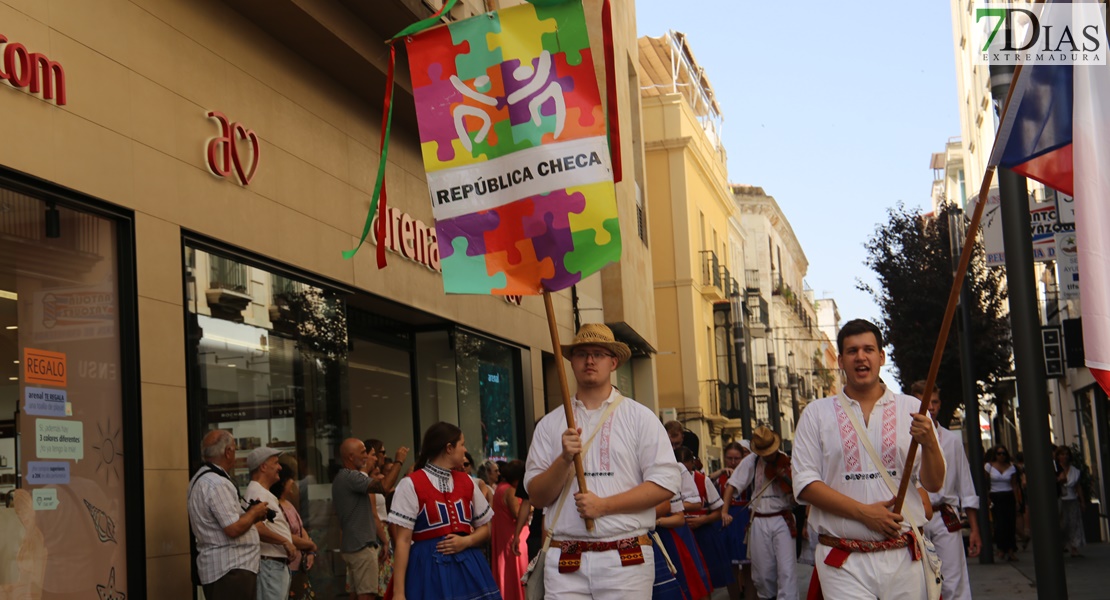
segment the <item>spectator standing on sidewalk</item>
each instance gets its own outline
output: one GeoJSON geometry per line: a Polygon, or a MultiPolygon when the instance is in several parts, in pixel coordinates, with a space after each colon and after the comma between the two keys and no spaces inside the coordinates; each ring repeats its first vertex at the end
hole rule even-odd
{"type": "Polygon", "coordinates": [[[378,538],[369,498],[369,493],[384,493],[396,483],[401,467],[408,455],[408,448],[401,447],[396,451],[395,460],[382,480],[376,480],[369,475],[374,465],[363,441],[356,438],[348,438],[340,445],[340,458],[343,466],[336,475],[332,483],[332,498],[342,531],[341,554],[352,576],[351,591],[351,600],[371,600],[377,596],[379,575],[378,568],[379,551],[382,541],[378,538]]]}
{"type": "Polygon", "coordinates": [[[245,509],[246,504],[230,476],[235,464],[236,443],[231,433],[225,430],[214,430],[206,434],[201,444],[201,454],[204,464],[194,475],[189,484],[187,500],[190,525],[197,547],[196,570],[206,598],[210,600],[255,600],[260,557],[259,532],[257,527],[267,516],[267,505],[260,503],[245,509]]]}
{"type": "Polygon", "coordinates": [[[993,537],[1000,559],[1011,561],[1018,560],[1016,556],[1016,507],[1021,502],[1020,491],[1020,482],[1015,465],[1011,463],[1009,453],[1004,446],[998,445],[987,455],[988,463],[983,466],[990,479],[990,491],[993,537]]]}
{"type": "Polygon", "coordinates": [[[1060,472],[1057,476],[1062,488],[1060,504],[1061,526],[1065,547],[1072,558],[1080,556],[1079,549],[1086,545],[1083,521],[1082,508],[1085,504],[1085,499],[1079,485],[1080,479],[1080,471],[1072,463],[1072,454],[1070,448],[1063,445],[1057,448],[1055,456],[1060,466],[1060,472]]]}
{"type": "Polygon", "coordinates": [[[247,466],[250,471],[251,481],[246,490],[246,500],[264,502],[272,512],[272,517],[258,526],[261,543],[261,560],[258,577],[257,590],[257,600],[287,600],[292,577],[287,565],[298,554],[292,540],[291,528],[276,496],[270,492],[270,488],[279,481],[281,466],[279,462],[280,450],[266,447],[253,449],[247,456],[247,466]]]}

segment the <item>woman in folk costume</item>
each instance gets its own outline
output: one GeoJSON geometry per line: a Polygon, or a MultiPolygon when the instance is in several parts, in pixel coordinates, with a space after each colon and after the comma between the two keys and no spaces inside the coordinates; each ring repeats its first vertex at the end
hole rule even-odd
{"type": "Polygon", "coordinates": [[[683,526],[685,522],[680,501],[674,499],[656,506],[656,524],[651,533],[653,551],[655,562],[655,577],[653,585],[652,600],[689,600],[678,580],[681,575],[679,557],[670,555],[662,545],[662,536],[669,536],[663,528],[683,526]],[[672,506],[680,511],[676,514],[672,514],[672,506]]]}
{"type": "MultiPolygon", "coordinates": [[[[739,600],[742,590],[744,598],[753,598],[756,594],[751,572],[750,561],[745,540],[750,519],[748,506],[752,491],[749,487],[733,495],[728,507],[728,513],[732,520],[731,524],[727,526],[722,523],[727,553],[732,565],[734,582],[728,585],[730,598],[739,600]]],[[[751,453],[748,440],[732,442],[725,446],[723,455],[725,467],[713,474],[719,494],[724,498],[729,478],[742,460],[751,453]]]]}
{"type": "Polygon", "coordinates": [[[527,550],[528,527],[524,526],[519,537],[515,537],[516,525],[522,501],[516,497],[516,489],[523,477],[525,469],[523,461],[514,460],[507,463],[500,470],[501,481],[496,488],[492,508],[494,515],[492,523],[491,562],[493,576],[505,600],[521,600],[525,597],[521,579],[527,568],[528,559],[527,550]]]}
{"type": "Polygon", "coordinates": [[[686,511],[686,522],[693,532],[696,543],[705,561],[712,588],[724,587],[735,582],[731,567],[731,561],[727,553],[727,547],[720,521],[723,502],[716,488],[702,472],[696,470],[696,463],[694,455],[688,448],[682,447],[675,450],[676,459],[685,466],[692,477],[699,497],[700,507],[686,511]]]}
{"type": "Polygon", "coordinates": [[[389,513],[389,522],[396,525],[394,575],[387,598],[474,600],[501,597],[488,564],[477,547],[489,540],[492,512],[485,498],[467,475],[459,470],[465,461],[465,441],[461,430],[453,424],[442,422],[434,424],[425,432],[415,471],[398,484],[389,513]]]}
{"type": "Polygon", "coordinates": [[[664,548],[677,570],[676,578],[687,600],[698,600],[708,597],[712,590],[712,586],[704,558],[685,519],[685,511],[687,507],[695,509],[700,506],[700,501],[693,478],[683,466],[680,489],[668,504],[657,507],[657,528],[664,548]],[[664,509],[669,516],[683,516],[682,520],[660,519],[658,516],[664,509]]]}
{"type": "MultiPolygon", "coordinates": [[[[704,564],[700,554],[692,554],[680,537],[673,533],[680,529],[687,529],[681,496],[677,495],[669,501],[656,506],[656,524],[653,539],[654,554],[657,562],[655,583],[653,589],[653,600],[696,600],[707,598],[711,591],[708,586],[708,579],[698,575],[698,564],[704,564]],[[676,571],[672,574],[669,569],[672,565],[676,571]],[[666,563],[666,559],[670,559],[670,567],[666,563]],[[663,569],[659,568],[659,563],[663,563],[663,569]]],[[[698,552],[695,543],[693,551],[698,552]]]]}

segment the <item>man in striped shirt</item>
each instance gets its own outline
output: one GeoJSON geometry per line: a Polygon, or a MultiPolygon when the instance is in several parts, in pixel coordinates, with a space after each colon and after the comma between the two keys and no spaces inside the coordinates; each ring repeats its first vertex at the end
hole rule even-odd
{"type": "Polygon", "coordinates": [[[234,469],[236,443],[229,431],[213,430],[206,435],[201,444],[201,453],[204,464],[190,481],[188,495],[188,513],[197,548],[196,569],[206,598],[210,600],[254,600],[260,560],[259,534],[254,526],[265,518],[268,506],[264,503],[257,504],[245,511],[237,488],[229,474],[234,469]]]}

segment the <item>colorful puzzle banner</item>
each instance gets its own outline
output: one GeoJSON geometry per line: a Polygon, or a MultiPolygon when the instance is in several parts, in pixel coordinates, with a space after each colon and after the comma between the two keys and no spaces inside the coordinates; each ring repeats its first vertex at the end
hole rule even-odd
{"type": "Polygon", "coordinates": [[[576,0],[545,6],[526,4],[455,22],[406,39],[423,157],[436,225],[445,290],[449,293],[520,295],[559,290],[570,286],[621,257],[620,234],[605,121],[581,1],[576,0]]]}

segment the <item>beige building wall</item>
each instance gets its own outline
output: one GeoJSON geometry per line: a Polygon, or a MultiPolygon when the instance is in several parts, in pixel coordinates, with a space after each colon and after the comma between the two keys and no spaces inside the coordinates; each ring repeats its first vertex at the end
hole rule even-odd
{"type": "MultiPolygon", "coordinates": [[[[348,54],[350,70],[382,74],[385,52],[381,39],[344,3],[273,2],[265,7],[275,18],[268,31],[246,16],[248,3],[213,0],[130,0],[72,1],[0,0],[0,33],[64,65],[69,102],[61,107],[12,86],[0,85],[0,109],[8,126],[0,152],[0,164],[134,211],[146,500],[147,591],[130,590],[135,597],[174,598],[190,587],[189,544],[185,502],[189,460],[198,442],[187,438],[186,371],[182,277],[182,232],[192,232],[501,338],[531,351],[524,379],[531,383],[530,400],[542,412],[545,375],[541,353],[552,351],[542,299],[528,296],[517,306],[497,297],[444,295],[438,273],[390,253],[388,269],[378,271],[369,243],[350,261],[340,255],[354,246],[366,216],[378,164],[381,88],[356,89],[350,81],[339,82],[274,35],[290,11],[305,11],[304,25],[329,31],[348,54]],[[205,145],[219,130],[206,113],[215,110],[257,132],[261,144],[257,175],[249,186],[212,175],[205,163],[205,145]]],[[[606,321],[625,324],[649,347],[656,346],[650,254],[635,232],[636,173],[643,174],[642,151],[636,150],[635,14],[630,2],[616,2],[619,83],[625,141],[625,182],[617,186],[626,262],[601,274],[606,321]]],[[[433,223],[416,130],[402,115],[395,120],[387,170],[390,204],[427,223],[433,223]]],[[[574,319],[569,292],[554,297],[561,339],[570,340],[574,319]]],[[[650,358],[643,358],[644,367],[635,377],[652,403],[654,371],[650,358]]],[[[389,13],[427,10],[412,0],[390,0],[389,13]]],[[[402,62],[396,103],[412,102],[402,62]]],[[[598,1],[589,0],[592,35],[599,30],[598,1]]],[[[480,3],[469,0],[456,11],[473,12],[480,3]]],[[[592,36],[596,58],[601,59],[600,36],[592,36]]]]}
{"type": "Polygon", "coordinates": [[[759,295],[768,300],[770,332],[753,338],[751,353],[757,401],[757,419],[772,423],[770,402],[772,397],[771,388],[776,387],[782,433],[784,439],[793,439],[795,400],[800,411],[807,401],[819,397],[817,393],[827,389],[823,354],[826,337],[819,328],[813,293],[805,283],[808,261],[800,243],[777,201],[759,186],[733,185],[732,190],[746,236],[749,265],[759,270],[759,295]],[[771,374],[769,353],[775,356],[775,374],[771,374]]]}
{"type": "Polygon", "coordinates": [[[984,65],[974,65],[971,60],[975,51],[971,29],[977,25],[973,16],[975,0],[950,0],[952,17],[953,43],[957,84],[957,103],[959,108],[963,161],[966,176],[965,185],[968,198],[978,193],[995,138],[996,122],[990,91],[989,68],[984,65]]]}

